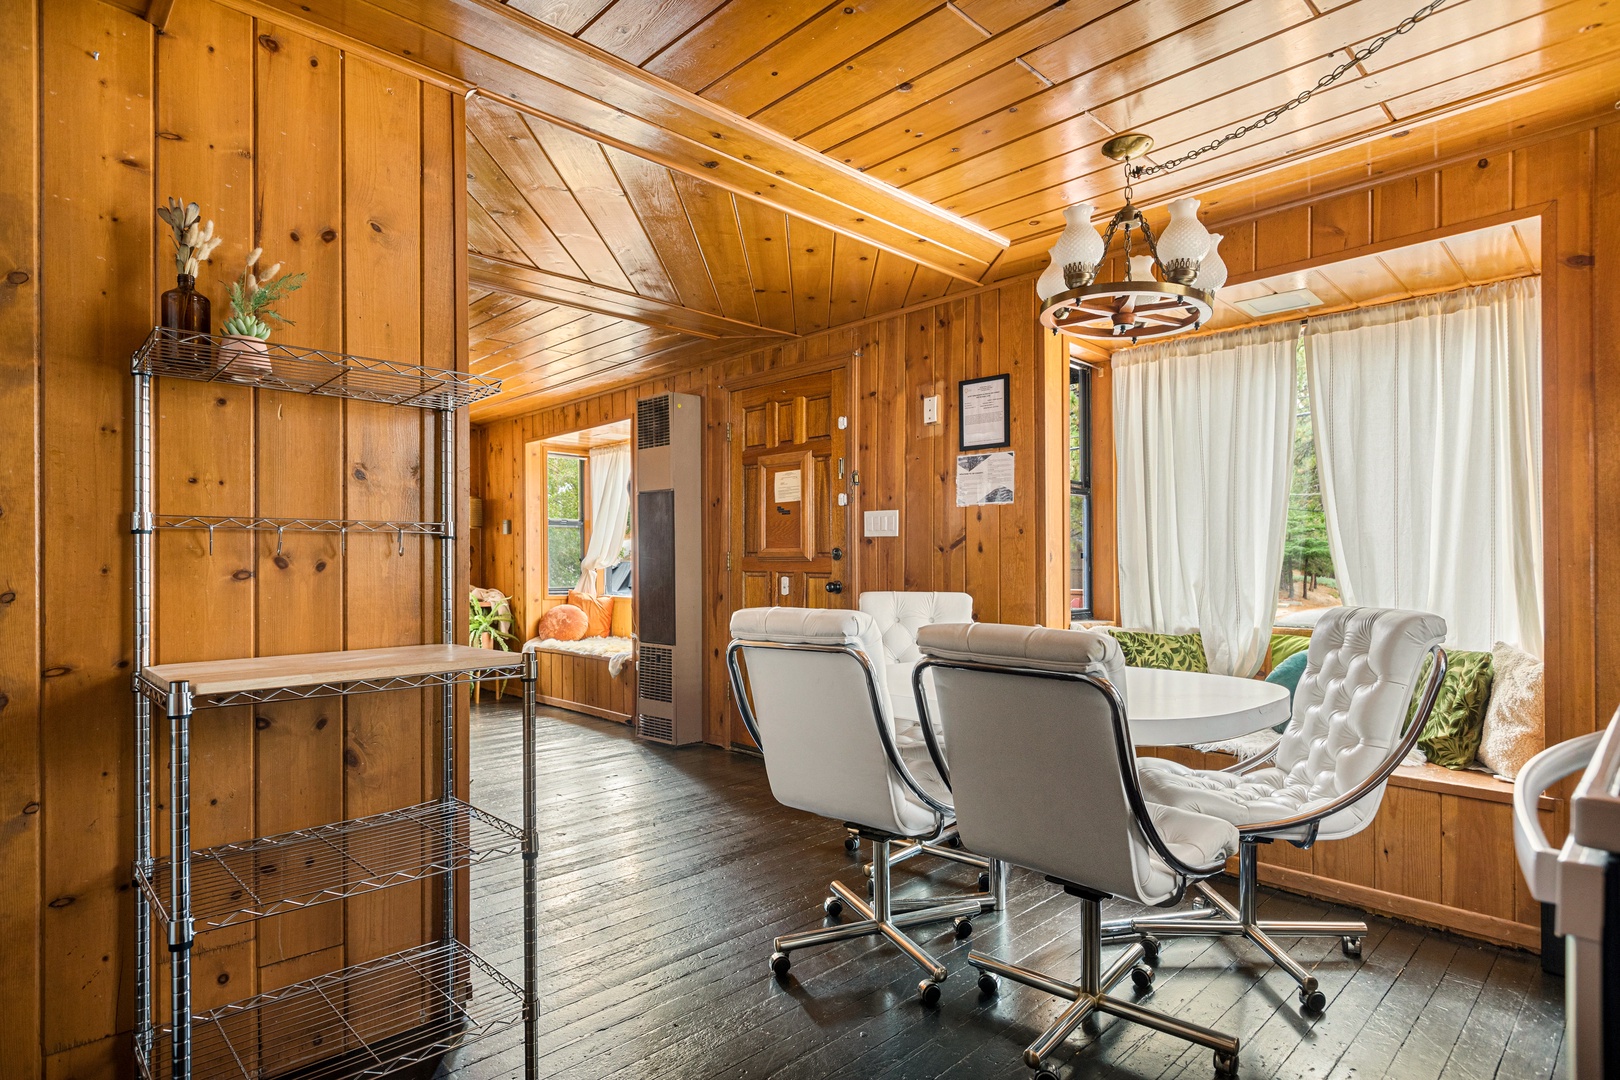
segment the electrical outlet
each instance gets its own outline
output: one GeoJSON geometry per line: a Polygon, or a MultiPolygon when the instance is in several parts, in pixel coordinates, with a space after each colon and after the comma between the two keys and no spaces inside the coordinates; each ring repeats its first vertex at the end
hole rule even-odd
{"type": "Polygon", "coordinates": [[[940,396],[926,396],[923,401],[923,423],[928,424],[935,424],[939,422],[939,416],[940,396]]]}
{"type": "Polygon", "coordinates": [[[881,510],[879,511],[866,511],[864,515],[864,536],[869,537],[898,537],[899,515],[897,510],[881,510]]]}

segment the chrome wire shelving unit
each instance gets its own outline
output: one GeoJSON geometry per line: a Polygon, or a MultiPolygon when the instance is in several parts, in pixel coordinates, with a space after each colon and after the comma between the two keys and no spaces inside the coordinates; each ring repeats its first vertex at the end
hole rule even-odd
{"type": "MultiPolygon", "coordinates": [[[[522,1026],[527,1078],[536,1076],[537,897],[536,788],[533,762],[537,671],[535,656],[461,646],[454,641],[456,410],[499,391],[499,382],[448,371],[281,345],[246,354],[228,339],[156,328],[134,356],[135,746],[135,1059],[145,1080],[208,1078],[339,1080],[382,1076],[421,1065],[473,1041],[522,1026]],[[161,514],[154,510],[154,377],[214,381],[432,410],[438,412],[438,521],[387,521],[161,514]],[[216,531],[394,534],[438,540],[441,612],[440,643],[389,648],[153,665],[152,637],[154,533],[168,529],[197,530],[216,531]],[[439,795],[427,802],[351,820],[201,849],[191,848],[190,730],[199,710],[366,693],[438,689],[441,730],[439,795]],[[194,1015],[190,955],[199,934],[427,879],[440,880],[440,926],[437,940],[194,1015]],[[512,824],[455,797],[454,715],[458,686],[513,677],[523,684],[523,823],[512,824]],[[456,939],[455,873],[493,859],[521,858],[524,895],[524,968],[521,981],[512,980],[456,939]],[[154,849],[154,711],[168,722],[168,854],[159,858],[154,849]],[[158,1021],[154,947],[160,934],[170,956],[169,1017],[158,1021]]],[[[242,722],[227,713],[207,722],[242,722]]]]}

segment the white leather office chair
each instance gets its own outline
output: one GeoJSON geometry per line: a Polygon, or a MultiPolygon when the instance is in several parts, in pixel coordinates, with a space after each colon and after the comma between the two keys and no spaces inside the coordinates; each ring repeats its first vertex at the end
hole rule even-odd
{"type": "MultiPolygon", "coordinates": [[[[881,638],[885,675],[896,723],[898,744],[903,756],[920,756],[926,745],[922,735],[911,675],[922,655],[916,644],[916,632],[924,625],[973,622],[973,597],[964,592],[865,591],[859,596],[859,609],[872,617],[881,638]]],[[[949,823],[940,839],[926,844],[899,843],[891,846],[891,867],[923,853],[971,866],[979,871],[978,888],[1004,896],[1003,872],[981,856],[962,850],[954,825],[949,823]]],[[[853,851],[860,841],[851,834],[845,844],[853,851]]],[[[870,863],[865,869],[870,877],[870,863]]]]}
{"type": "Polygon", "coordinates": [[[1105,1012],[1212,1049],[1218,1073],[1230,1077],[1238,1066],[1239,1040],[1109,994],[1129,973],[1140,991],[1152,984],[1152,969],[1143,964],[1145,945],[1133,940],[1105,970],[1102,965],[1101,901],[1112,896],[1152,905],[1179,901],[1188,882],[1219,873],[1238,846],[1238,831],[1228,822],[1191,811],[1155,805],[1144,798],[1119,686],[1125,664],[1117,642],[1101,633],[979,623],[924,627],[917,637],[924,656],[915,678],[931,675],[937,692],[938,721],[950,744],[948,778],[963,841],[972,848],[1045,875],[1082,903],[1081,978],[1073,983],[973,951],[968,961],[981,971],[980,989],[994,994],[1002,976],[1073,1002],[1023,1054],[1039,1080],[1056,1080],[1055,1066],[1045,1060],[1089,1014],[1105,1012]]]}
{"type": "Polygon", "coordinates": [[[1169,915],[1107,924],[1104,935],[1110,939],[1139,934],[1158,936],[1244,936],[1269,954],[1299,985],[1299,1000],[1305,1012],[1320,1012],[1327,1004],[1315,978],[1285,952],[1270,935],[1341,937],[1344,954],[1358,957],[1367,926],[1361,921],[1269,921],[1256,918],[1258,845],[1282,840],[1307,849],[1317,841],[1351,837],[1373,822],[1388,779],[1415,744],[1433,708],[1445,670],[1445,620],[1431,614],[1391,609],[1341,608],[1327,610],[1313,630],[1306,668],[1293,697],[1293,717],[1279,740],[1268,750],[1224,771],[1196,770],[1161,758],[1143,758],[1139,766],[1143,791],[1149,801],[1223,818],[1237,827],[1241,837],[1236,907],[1205,883],[1198,887],[1209,906],[1169,915]],[[1425,656],[1436,657],[1419,706],[1410,724],[1406,724],[1411,699],[1425,656]]]}
{"type": "Polygon", "coordinates": [[[994,905],[996,897],[988,893],[901,899],[890,896],[889,848],[897,839],[921,842],[937,839],[953,813],[948,792],[925,753],[909,762],[898,750],[890,693],[883,672],[878,631],[870,616],[858,611],[787,608],[740,609],[732,617],[727,666],[742,718],[762,752],[772,793],[782,804],[843,822],[875,845],[870,904],[841,882],[834,882],[823,910],[836,918],[846,906],[861,915],[860,921],[776,938],[771,969],[780,976],[788,971],[793,950],[858,937],[880,935],[890,940],[928,973],[919,986],[919,998],[928,1005],[936,1004],[947,970],[904,932],[904,927],[945,919],[954,920],[960,938],[971,932],[971,917],[994,905]]]}

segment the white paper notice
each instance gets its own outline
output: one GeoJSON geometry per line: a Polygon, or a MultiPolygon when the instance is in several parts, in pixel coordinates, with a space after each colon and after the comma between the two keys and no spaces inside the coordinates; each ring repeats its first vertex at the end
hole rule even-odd
{"type": "Polygon", "coordinates": [[[774,502],[779,504],[797,502],[801,501],[802,482],[801,477],[801,470],[784,470],[774,474],[774,502]]]}
{"type": "Polygon", "coordinates": [[[1007,407],[1005,397],[1006,383],[999,378],[961,385],[961,405],[962,443],[965,448],[1004,445],[1006,440],[1007,407]]]}
{"type": "Polygon", "coordinates": [[[1015,486],[1014,452],[999,452],[997,453],[960,455],[957,460],[956,477],[956,503],[957,507],[1013,503],[1015,486]]]}

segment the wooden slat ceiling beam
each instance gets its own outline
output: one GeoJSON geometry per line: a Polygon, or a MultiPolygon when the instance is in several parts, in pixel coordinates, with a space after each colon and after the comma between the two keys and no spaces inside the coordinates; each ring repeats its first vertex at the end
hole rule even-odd
{"type": "Polygon", "coordinates": [[[469,281],[477,287],[593,312],[707,339],[738,337],[790,337],[792,333],[708,314],[667,301],[474,253],[469,255],[469,281]]]}
{"type": "Polygon", "coordinates": [[[897,254],[953,277],[977,280],[1006,244],[1000,237],[802,145],[719,104],[689,92],[602,51],[585,46],[543,22],[491,0],[227,0],[234,6],[364,42],[375,50],[468,87],[478,87],[577,132],[897,254]]]}

